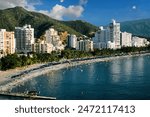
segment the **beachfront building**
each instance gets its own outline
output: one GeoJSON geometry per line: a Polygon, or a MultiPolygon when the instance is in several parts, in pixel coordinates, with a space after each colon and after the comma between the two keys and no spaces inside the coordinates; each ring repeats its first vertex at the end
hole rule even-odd
{"type": "Polygon", "coordinates": [[[77,43],[77,48],[75,49],[82,51],[87,51],[85,52],[93,51],[93,41],[89,40],[79,40],[77,43]]]}
{"type": "Polygon", "coordinates": [[[73,49],[77,48],[77,39],[76,35],[68,35],[67,43],[67,47],[70,48],[75,48],[73,49]]]}
{"type": "Polygon", "coordinates": [[[53,45],[49,43],[47,43],[44,41],[40,41],[40,42],[32,44],[32,52],[41,53],[51,53],[53,50],[53,45]]]}
{"type": "Polygon", "coordinates": [[[63,46],[61,39],[60,41],[60,36],[59,36],[57,31],[53,28],[49,28],[51,29],[46,30],[46,35],[45,33],[46,39],[46,43],[52,44],[54,48],[55,51],[59,51],[64,50],[64,44],[63,46]]]}
{"type": "Polygon", "coordinates": [[[34,44],[35,41],[34,36],[34,28],[31,28],[31,25],[26,25],[22,27],[15,27],[15,31],[16,45],[16,51],[18,52],[22,52],[27,53],[32,51],[32,46],[31,48],[32,44],[34,44]]]}
{"type": "Polygon", "coordinates": [[[4,49],[4,32],[7,30],[5,29],[0,29],[0,58],[4,56],[4,51],[3,53],[4,49]]]}
{"type": "Polygon", "coordinates": [[[131,33],[123,32],[121,34],[121,47],[131,47],[132,45],[132,34],[131,33]]]}
{"type": "Polygon", "coordinates": [[[7,30],[5,29],[0,29],[0,58],[9,54],[11,54],[15,53],[15,43],[14,32],[5,31],[7,30]]]}
{"type": "Polygon", "coordinates": [[[107,48],[112,49],[116,48],[115,47],[115,43],[110,41],[108,41],[107,44],[107,48]]]}
{"type": "Polygon", "coordinates": [[[149,45],[150,44],[149,40],[148,42],[147,39],[134,36],[133,38],[132,36],[132,46],[135,47],[143,47],[149,45]]]}
{"type": "Polygon", "coordinates": [[[116,21],[114,20],[111,21],[113,22],[108,25],[110,26],[105,27],[105,28],[101,26],[97,32],[96,32],[94,37],[92,39],[94,44],[94,48],[101,49],[107,48],[116,49],[121,48],[120,41],[120,32],[121,34],[120,27],[120,23],[116,23],[116,21]]]}
{"type": "Polygon", "coordinates": [[[107,29],[109,28],[105,29],[101,26],[97,32],[95,33],[95,37],[92,38],[93,42],[93,47],[99,49],[107,48],[107,43],[109,40],[109,29],[107,29]]]}
{"type": "Polygon", "coordinates": [[[120,32],[121,34],[120,27],[120,23],[116,23],[116,21],[114,20],[111,21],[113,22],[109,24],[109,28],[110,32],[109,34],[110,36],[110,40],[108,41],[110,41],[115,44],[114,50],[115,49],[121,48],[120,41],[120,32]]]}

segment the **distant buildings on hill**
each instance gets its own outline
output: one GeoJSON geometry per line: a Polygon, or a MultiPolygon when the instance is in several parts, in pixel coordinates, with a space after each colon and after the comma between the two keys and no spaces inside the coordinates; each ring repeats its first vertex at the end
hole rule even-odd
{"type": "Polygon", "coordinates": [[[65,31],[63,32],[59,32],[53,28],[52,27],[47,30],[46,30],[45,34],[41,40],[35,41],[34,34],[34,28],[31,27],[31,25],[26,25],[22,27],[15,27],[15,32],[10,32],[5,29],[0,29],[0,58],[3,56],[17,52],[18,53],[22,52],[25,53],[31,52],[42,53],[51,53],[52,51],[56,51],[60,52],[60,51],[64,50],[65,47],[70,48],[81,51],[85,51],[87,52],[92,51],[95,49],[100,49],[100,50],[105,48],[114,49],[118,49],[122,47],[142,47],[147,45],[150,44],[147,40],[148,39],[132,36],[132,34],[127,32],[121,32],[120,29],[120,23],[116,23],[116,21],[112,19],[112,23],[111,23],[106,27],[102,27],[102,26],[95,32],[95,36],[92,39],[85,36],[81,37],[77,37],[77,36],[73,34],[69,34],[65,31]],[[66,40],[66,44],[65,46],[65,42],[66,40]]]}
{"type": "Polygon", "coordinates": [[[51,53],[53,51],[60,51],[64,50],[64,46],[65,47],[62,43],[60,36],[59,36],[57,31],[53,28],[48,28],[50,29],[46,30],[45,36],[45,40],[40,41],[42,40],[39,41],[39,42],[32,44],[32,51],[38,53],[51,53]]]}

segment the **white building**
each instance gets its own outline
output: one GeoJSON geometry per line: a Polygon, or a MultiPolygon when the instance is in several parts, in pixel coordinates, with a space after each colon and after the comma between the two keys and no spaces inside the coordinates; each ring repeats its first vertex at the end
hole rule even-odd
{"type": "Polygon", "coordinates": [[[107,48],[112,49],[116,48],[115,47],[115,43],[110,41],[108,41],[107,44],[107,48]]]}
{"type": "Polygon", "coordinates": [[[47,30],[45,35],[46,37],[46,43],[49,43],[53,45],[55,50],[55,51],[64,50],[64,46],[61,41],[60,38],[60,36],[59,36],[57,31],[53,28],[51,28],[47,30]]]}
{"type": "Polygon", "coordinates": [[[31,47],[34,42],[35,42],[34,35],[34,28],[31,28],[31,25],[26,25],[22,27],[15,27],[15,32],[16,44],[16,48],[17,52],[25,52],[23,53],[31,52],[32,48],[31,47]]]}
{"type": "Polygon", "coordinates": [[[92,38],[93,42],[94,48],[100,49],[107,48],[107,43],[109,40],[109,35],[110,37],[109,33],[109,29],[107,29],[109,28],[105,29],[101,26],[97,32],[95,33],[95,37],[92,38]]]}
{"type": "Polygon", "coordinates": [[[67,42],[67,46],[70,48],[76,48],[77,46],[77,39],[76,35],[69,35],[68,38],[67,42]]]}
{"type": "Polygon", "coordinates": [[[131,47],[132,45],[132,34],[131,33],[123,32],[121,34],[121,47],[131,47]]]}
{"type": "Polygon", "coordinates": [[[1,29],[0,32],[0,58],[3,57],[3,53],[4,45],[4,32],[7,30],[5,29],[1,29]]]}
{"type": "Polygon", "coordinates": [[[150,44],[149,41],[146,40],[148,39],[137,37],[134,36],[132,39],[132,46],[137,47],[143,47],[150,44]]]}
{"type": "Polygon", "coordinates": [[[93,40],[92,38],[94,44],[94,48],[100,49],[107,48],[116,49],[121,48],[120,41],[120,32],[121,34],[120,27],[120,23],[116,23],[116,21],[114,20],[111,21],[113,22],[109,24],[109,26],[104,29],[103,27],[99,27],[101,28],[95,33],[95,37],[93,37],[93,40]]]}
{"type": "Polygon", "coordinates": [[[113,22],[109,24],[110,34],[110,40],[108,41],[112,41],[110,42],[115,43],[115,48],[113,49],[116,49],[121,48],[120,41],[120,31],[121,33],[120,28],[120,23],[116,23],[116,21],[114,20],[111,21],[113,22]]]}
{"type": "Polygon", "coordinates": [[[0,29],[0,59],[2,56],[6,56],[7,54],[11,54],[15,53],[15,43],[14,32],[10,31],[12,32],[6,31],[6,29],[0,29]]]}
{"type": "Polygon", "coordinates": [[[51,53],[53,50],[53,45],[49,43],[44,42],[46,41],[40,41],[42,42],[32,44],[32,51],[38,53],[51,53]]]}
{"type": "Polygon", "coordinates": [[[46,43],[50,43],[54,45],[55,45],[56,41],[58,41],[60,37],[59,38],[58,33],[55,29],[54,31],[54,28],[49,28],[51,29],[46,30],[46,43]]]}
{"type": "Polygon", "coordinates": [[[75,49],[82,51],[87,51],[88,52],[89,51],[93,51],[93,41],[89,40],[81,40],[77,42],[77,48],[75,49]]]}

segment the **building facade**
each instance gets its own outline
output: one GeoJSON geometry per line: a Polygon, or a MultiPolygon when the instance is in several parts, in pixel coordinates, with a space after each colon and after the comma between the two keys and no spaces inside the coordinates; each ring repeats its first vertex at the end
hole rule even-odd
{"type": "Polygon", "coordinates": [[[15,31],[16,45],[16,51],[18,52],[22,52],[27,53],[32,51],[32,46],[31,48],[32,44],[36,43],[35,42],[34,35],[34,28],[31,28],[31,25],[26,25],[22,27],[15,27],[15,31]]]}
{"type": "Polygon", "coordinates": [[[121,34],[121,47],[131,47],[132,45],[132,34],[131,33],[123,32],[121,34]]]}
{"type": "Polygon", "coordinates": [[[134,36],[132,39],[132,46],[135,47],[142,47],[146,46],[150,44],[148,40],[147,42],[147,39],[134,36]]]}
{"type": "Polygon", "coordinates": [[[89,40],[81,40],[77,42],[77,48],[75,49],[82,51],[87,51],[85,52],[93,51],[93,41],[89,40]]]}
{"type": "Polygon", "coordinates": [[[5,30],[7,29],[1,29],[0,32],[0,57],[5,56],[9,54],[11,54],[15,53],[15,43],[14,32],[9,32],[5,30]]]}
{"type": "Polygon", "coordinates": [[[110,42],[115,43],[115,48],[113,49],[116,49],[121,48],[120,41],[120,31],[121,33],[120,28],[120,23],[116,23],[116,21],[114,20],[111,21],[113,22],[109,24],[110,36],[110,40],[108,41],[112,41],[110,42]]]}
{"type": "Polygon", "coordinates": [[[115,49],[115,43],[110,41],[108,41],[107,44],[107,48],[111,49],[115,49]]]}
{"type": "Polygon", "coordinates": [[[60,36],[59,36],[57,31],[53,28],[51,28],[47,30],[45,35],[46,39],[46,43],[49,43],[53,45],[55,51],[59,51],[64,50],[64,44],[63,46],[61,39],[60,41],[60,36]]]}
{"type": "Polygon", "coordinates": [[[116,21],[114,20],[111,21],[113,22],[108,25],[110,26],[108,26],[104,28],[105,27],[100,27],[98,31],[95,33],[95,37],[92,38],[94,44],[94,48],[101,49],[107,48],[116,49],[121,48],[120,41],[120,32],[121,34],[120,27],[120,23],[116,23],[116,21]]]}
{"type": "Polygon", "coordinates": [[[32,52],[41,53],[51,53],[53,50],[53,45],[49,43],[44,42],[46,41],[40,41],[42,42],[32,44],[32,52]]]}
{"type": "Polygon", "coordinates": [[[1,29],[0,32],[0,58],[4,56],[4,51],[3,53],[4,49],[4,31],[5,33],[6,29],[1,29]]]}
{"type": "Polygon", "coordinates": [[[76,48],[77,46],[77,39],[76,35],[69,35],[67,41],[67,47],[72,48],[76,48]]]}
{"type": "Polygon", "coordinates": [[[108,42],[110,37],[109,36],[109,29],[105,29],[101,26],[97,32],[95,33],[95,37],[93,37],[93,40],[92,38],[94,45],[93,44],[94,48],[100,49],[107,48],[107,42],[108,42]]]}

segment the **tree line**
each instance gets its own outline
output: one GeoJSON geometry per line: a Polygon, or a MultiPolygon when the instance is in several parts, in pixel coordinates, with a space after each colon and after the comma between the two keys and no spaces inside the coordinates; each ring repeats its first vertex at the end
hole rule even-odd
{"type": "Polygon", "coordinates": [[[72,59],[81,58],[97,56],[109,56],[120,55],[136,53],[147,52],[145,51],[150,52],[150,46],[146,46],[148,47],[124,47],[120,49],[115,50],[109,49],[104,49],[100,50],[96,49],[95,50],[91,52],[79,51],[71,49],[66,49],[61,52],[62,53],[52,52],[51,54],[47,53],[43,53],[39,54],[35,53],[28,53],[27,55],[21,54],[16,54],[16,53],[11,55],[7,55],[7,56],[1,58],[0,61],[0,69],[3,70],[13,69],[17,67],[21,67],[30,65],[38,63],[44,63],[56,61],[56,62],[62,59],[72,59]]]}

